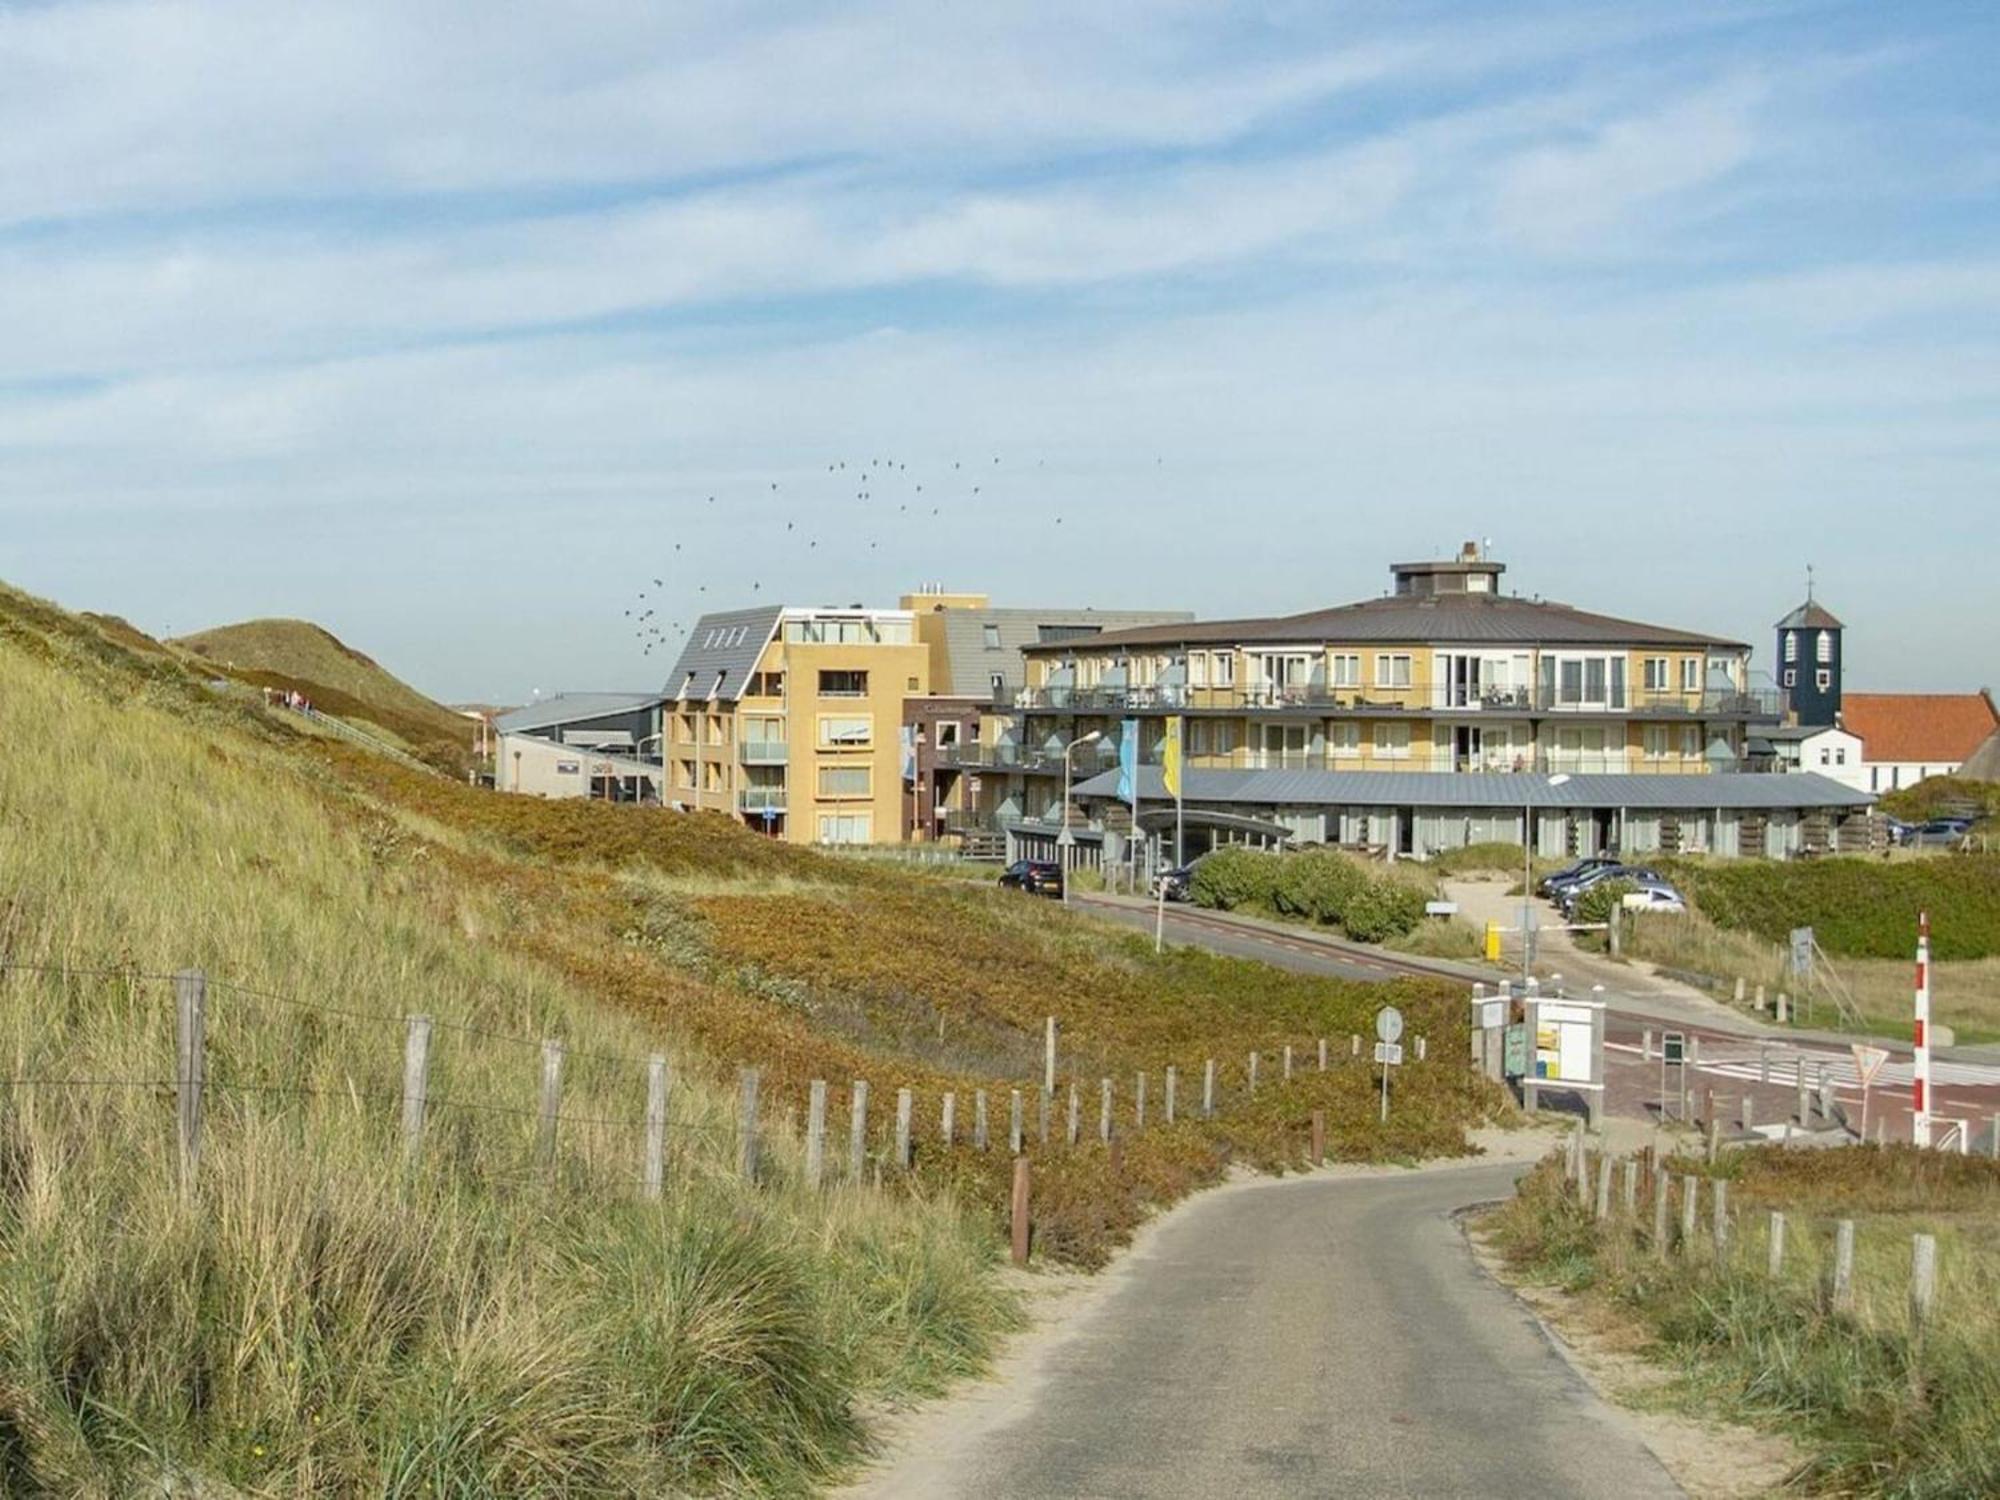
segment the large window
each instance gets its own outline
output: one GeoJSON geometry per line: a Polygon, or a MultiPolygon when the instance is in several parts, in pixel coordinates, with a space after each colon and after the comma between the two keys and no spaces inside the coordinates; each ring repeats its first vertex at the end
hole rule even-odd
{"type": "Polygon", "coordinates": [[[817,821],[817,841],[823,844],[867,844],[872,842],[872,815],[869,811],[818,815],[817,821]]]}
{"type": "Polygon", "coordinates": [[[1354,688],[1361,686],[1361,658],[1359,654],[1334,654],[1329,659],[1329,681],[1333,687],[1354,688]]]}
{"type": "Polygon", "coordinates": [[[872,773],[870,765],[822,765],[817,768],[818,795],[822,798],[836,798],[867,797],[872,794],[872,773]]]}
{"type": "Polygon", "coordinates": [[[1626,705],[1626,681],[1627,661],[1624,655],[1590,655],[1546,654],[1540,659],[1544,699],[1553,707],[1623,709],[1626,705]]]}
{"type": "Polygon", "coordinates": [[[1353,758],[1360,754],[1360,723],[1351,720],[1329,722],[1327,733],[1327,745],[1330,756],[1337,758],[1353,758]]]}
{"type": "Polygon", "coordinates": [[[823,670],[818,672],[818,692],[821,697],[863,697],[868,693],[868,673],[864,670],[823,670]]]}
{"type": "Polygon", "coordinates": [[[1645,757],[1650,760],[1663,760],[1669,755],[1669,726],[1648,724],[1643,729],[1643,749],[1645,757]]]}
{"type": "Polygon", "coordinates": [[[1408,688],[1412,683],[1412,657],[1406,653],[1379,653],[1375,659],[1375,686],[1379,688],[1408,688]]]}
{"type": "Polygon", "coordinates": [[[1213,657],[1212,686],[1224,688],[1233,686],[1235,673],[1235,657],[1232,651],[1215,652],[1213,657]]]}
{"type": "Polygon", "coordinates": [[[1377,722],[1373,727],[1373,746],[1376,757],[1394,759],[1406,758],[1410,752],[1410,724],[1402,722],[1377,722]]]}
{"type": "Polygon", "coordinates": [[[828,748],[866,748],[872,744],[873,720],[868,716],[822,715],[819,719],[818,744],[828,748]]]}
{"type": "Polygon", "coordinates": [[[1644,689],[1650,693],[1663,693],[1669,690],[1669,659],[1664,657],[1648,657],[1643,659],[1643,679],[1644,689]]]}
{"type": "Polygon", "coordinates": [[[1702,658],[1688,657],[1681,660],[1681,691],[1685,693],[1693,693],[1701,691],[1702,658]]]}
{"type": "Polygon", "coordinates": [[[746,680],[745,697],[766,697],[781,698],[784,694],[784,674],[780,672],[755,672],[746,680]]]}

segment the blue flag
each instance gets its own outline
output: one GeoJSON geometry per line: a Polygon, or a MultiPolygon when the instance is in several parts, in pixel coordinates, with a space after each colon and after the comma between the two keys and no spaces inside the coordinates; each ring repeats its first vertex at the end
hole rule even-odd
{"type": "Polygon", "coordinates": [[[1137,805],[1137,771],[1139,748],[1139,720],[1131,718],[1122,721],[1119,749],[1119,774],[1116,793],[1120,800],[1137,805]]]}

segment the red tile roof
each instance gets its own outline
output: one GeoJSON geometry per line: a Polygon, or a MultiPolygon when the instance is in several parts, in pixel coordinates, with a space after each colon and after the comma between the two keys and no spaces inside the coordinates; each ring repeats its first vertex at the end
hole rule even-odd
{"type": "Polygon", "coordinates": [[[1891,694],[1845,693],[1842,700],[1842,725],[1863,739],[1865,760],[1880,763],[1961,763],[2000,727],[2000,717],[1989,691],[1965,694],[1891,694]]]}

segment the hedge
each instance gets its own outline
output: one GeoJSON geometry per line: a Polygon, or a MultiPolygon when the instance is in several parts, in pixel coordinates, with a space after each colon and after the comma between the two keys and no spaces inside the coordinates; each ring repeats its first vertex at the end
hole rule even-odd
{"type": "Polygon", "coordinates": [[[1426,896],[1422,888],[1384,872],[1377,874],[1352,858],[1330,850],[1308,850],[1293,854],[1271,854],[1243,848],[1222,848],[1196,863],[1190,883],[1190,897],[1199,905],[1219,910],[1250,909],[1336,926],[1356,941],[1377,942],[1407,934],[1424,921],[1426,896]]]}
{"type": "Polygon", "coordinates": [[[1810,924],[1821,947],[1832,957],[1905,958],[1914,953],[1918,912],[1930,912],[1934,956],[1940,959],[1976,959],[2000,954],[2000,855],[1953,855],[1900,861],[1839,857],[1781,863],[1662,861],[1663,871],[1720,927],[1751,932],[1772,942],[1784,942],[1793,928],[1810,924]]]}

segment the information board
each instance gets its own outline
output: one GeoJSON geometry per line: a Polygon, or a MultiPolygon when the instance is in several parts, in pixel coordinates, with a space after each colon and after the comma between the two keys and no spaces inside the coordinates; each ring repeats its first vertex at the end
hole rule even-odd
{"type": "Polygon", "coordinates": [[[1585,1083],[1596,1083],[1592,1070],[1593,1009],[1589,1006],[1543,1000],[1537,1009],[1536,1021],[1534,1076],[1539,1080],[1585,1083]]]}

